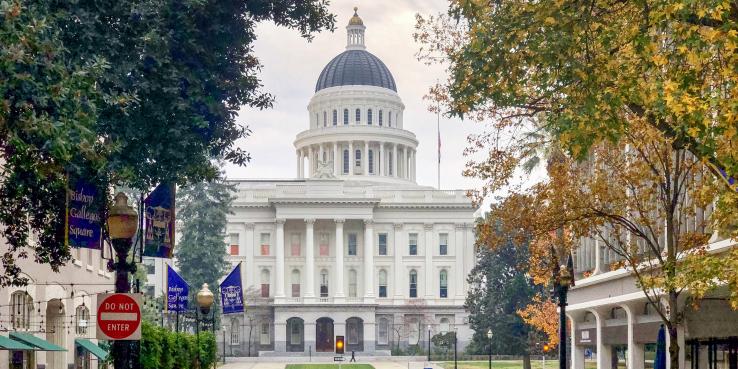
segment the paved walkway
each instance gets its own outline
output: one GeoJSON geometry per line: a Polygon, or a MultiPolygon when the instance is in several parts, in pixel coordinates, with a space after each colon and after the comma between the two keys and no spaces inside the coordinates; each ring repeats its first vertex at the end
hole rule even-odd
{"type": "MultiPolygon", "coordinates": [[[[289,358],[289,362],[285,361],[261,361],[257,362],[253,361],[231,362],[219,366],[220,369],[284,369],[286,365],[298,363],[310,363],[302,358],[289,358]]],[[[358,364],[365,363],[370,364],[376,369],[421,369],[426,368],[427,363],[420,361],[398,361],[377,359],[368,361],[359,361],[358,364]]],[[[310,362],[313,364],[323,363],[332,364],[332,362],[321,360],[310,362]]],[[[434,369],[442,369],[442,367],[432,362],[430,367],[434,369]]]]}

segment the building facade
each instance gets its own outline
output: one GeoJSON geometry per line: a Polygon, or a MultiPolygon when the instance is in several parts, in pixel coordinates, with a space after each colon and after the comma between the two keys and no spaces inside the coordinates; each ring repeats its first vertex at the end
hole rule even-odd
{"type": "MultiPolygon", "coordinates": [[[[576,286],[570,290],[567,311],[571,329],[572,369],[584,369],[585,358],[595,361],[597,369],[616,369],[619,363],[630,369],[640,369],[651,366],[654,358],[658,331],[662,323],[660,315],[651,306],[632,273],[617,266],[621,258],[596,239],[583,239],[574,254],[576,278],[576,286]]],[[[712,292],[695,307],[690,302],[688,290],[682,293],[679,303],[684,309],[684,323],[678,331],[680,350],[679,354],[680,368],[701,369],[732,369],[738,367],[738,312],[731,309],[728,299],[731,294],[726,287],[712,292]]],[[[702,230],[713,234],[705,252],[730,257],[728,253],[736,247],[736,240],[722,237],[717,231],[702,230]]],[[[687,230],[694,231],[694,225],[703,224],[704,217],[709,216],[709,209],[697,212],[697,219],[684,221],[687,230]]],[[[667,351],[667,368],[670,365],[667,351]]],[[[667,348],[669,338],[667,333],[667,348]]]]}
{"type": "MultiPolygon", "coordinates": [[[[107,259],[101,257],[101,251],[89,249],[72,249],[72,260],[55,273],[48,265],[35,263],[30,259],[20,259],[16,260],[28,282],[27,286],[19,287],[12,286],[0,288],[0,340],[6,338],[20,341],[34,350],[10,350],[0,345],[0,368],[23,369],[60,369],[77,368],[82,369],[97,368],[99,359],[94,353],[99,353],[98,349],[89,344],[96,344],[96,294],[114,291],[114,274],[107,271],[107,259]],[[64,350],[53,349],[57,346],[64,350]]],[[[6,245],[0,246],[0,252],[4,252],[6,245]]]]}
{"type": "Polygon", "coordinates": [[[365,48],[365,26],[356,12],[347,25],[347,49],[329,62],[318,78],[315,94],[308,105],[309,126],[295,139],[297,178],[290,180],[231,180],[238,192],[226,232],[229,261],[234,265],[241,262],[248,306],[246,314],[225,316],[227,355],[282,355],[333,352],[335,335],[346,336],[346,350],[378,355],[389,354],[392,349],[425,349],[429,333],[456,331],[461,349],[471,338],[464,306],[467,275],[475,261],[473,224],[475,209],[463,191],[443,191],[415,184],[417,137],[403,126],[403,104],[389,69],[365,48]]]}

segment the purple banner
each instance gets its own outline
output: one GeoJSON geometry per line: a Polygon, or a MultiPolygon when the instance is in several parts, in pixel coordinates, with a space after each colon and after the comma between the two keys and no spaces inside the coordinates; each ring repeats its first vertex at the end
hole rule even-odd
{"type": "Polygon", "coordinates": [[[100,206],[101,200],[98,195],[97,190],[94,186],[80,179],[75,181],[71,181],[67,193],[66,226],[65,238],[67,246],[95,249],[101,249],[101,233],[102,228],[100,206]]]}
{"type": "Polygon", "coordinates": [[[160,184],[144,201],[145,232],[143,256],[166,258],[172,258],[173,255],[175,235],[175,187],[171,184],[160,184]]]}

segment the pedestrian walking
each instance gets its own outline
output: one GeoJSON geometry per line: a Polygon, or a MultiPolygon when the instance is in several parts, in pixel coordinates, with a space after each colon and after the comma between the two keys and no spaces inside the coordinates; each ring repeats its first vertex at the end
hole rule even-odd
{"type": "Polygon", "coordinates": [[[356,362],[355,355],[355,351],[352,350],[351,355],[350,363],[351,362],[356,362]]]}

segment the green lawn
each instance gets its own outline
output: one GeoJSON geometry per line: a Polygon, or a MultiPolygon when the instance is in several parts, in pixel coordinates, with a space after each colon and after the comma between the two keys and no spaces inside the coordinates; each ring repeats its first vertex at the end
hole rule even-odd
{"type": "MultiPolygon", "coordinates": [[[[285,369],[338,369],[338,364],[319,363],[321,364],[291,364],[287,365],[285,369]]],[[[374,369],[374,367],[368,364],[341,364],[341,369],[374,369]]]]}
{"type": "MultiPolygon", "coordinates": [[[[501,360],[497,361],[493,360],[492,365],[493,369],[523,369],[523,364],[522,360],[501,360]]],[[[459,361],[457,365],[458,369],[488,369],[488,361],[459,361]]],[[[558,367],[558,360],[546,360],[545,367],[544,368],[540,359],[532,359],[531,362],[532,369],[557,369],[558,367]]],[[[442,362],[440,365],[447,369],[454,369],[454,361],[442,362]]],[[[585,364],[585,369],[596,369],[596,363],[593,361],[587,361],[585,364]]]]}

